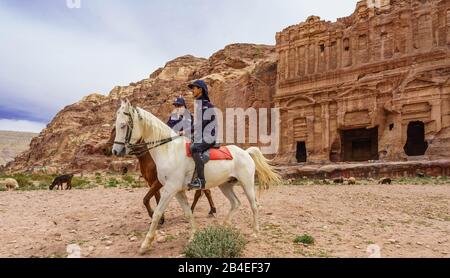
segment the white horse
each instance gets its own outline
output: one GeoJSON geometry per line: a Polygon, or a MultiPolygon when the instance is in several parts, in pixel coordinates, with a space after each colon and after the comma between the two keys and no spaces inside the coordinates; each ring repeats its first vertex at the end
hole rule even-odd
{"type": "MultiPolygon", "coordinates": [[[[130,147],[143,141],[151,145],[169,138],[173,139],[168,143],[149,150],[157,166],[158,178],[163,186],[160,203],[156,207],[151,225],[144,241],[141,246],[140,253],[143,254],[149,251],[156,234],[157,225],[173,196],[177,198],[191,226],[191,238],[197,228],[185,193],[192,178],[195,167],[194,160],[186,156],[186,138],[177,136],[174,131],[152,114],[140,108],[134,108],[128,100],[122,102],[117,112],[116,125],[116,136],[112,154],[120,156],[130,153],[130,147]]],[[[225,220],[225,224],[230,224],[231,218],[241,204],[233,190],[233,186],[240,183],[250,203],[253,213],[253,227],[256,236],[259,230],[257,201],[256,201],[254,180],[256,171],[262,188],[281,182],[280,176],[274,172],[259,149],[254,147],[245,150],[233,145],[228,147],[234,160],[210,161],[205,166],[206,188],[219,187],[222,192],[231,203],[231,208],[225,220]]]]}

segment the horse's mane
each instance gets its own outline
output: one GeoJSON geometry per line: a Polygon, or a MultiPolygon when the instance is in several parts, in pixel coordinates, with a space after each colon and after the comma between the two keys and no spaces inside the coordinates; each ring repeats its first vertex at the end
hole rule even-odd
{"type": "Polygon", "coordinates": [[[134,115],[140,117],[140,121],[142,125],[143,134],[142,134],[144,141],[157,141],[169,138],[174,136],[174,131],[153,114],[141,108],[136,107],[137,114],[139,115],[134,115]]]}

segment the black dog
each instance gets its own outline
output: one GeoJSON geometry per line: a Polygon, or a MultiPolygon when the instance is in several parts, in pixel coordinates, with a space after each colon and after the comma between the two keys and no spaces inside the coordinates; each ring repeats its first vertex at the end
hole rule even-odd
{"type": "Polygon", "coordinates": [[[55,186],[57,186],[57,190],[61,189],[62,190],[64,189],[63,186],[64,183],[66,183],[66,190],[71,190],[72,188],[71,182],[74,175],[73,174],[69,175],[65,175],[61,176],[55,178],[53,182],[48,189],[53,190],[55,186]]]}

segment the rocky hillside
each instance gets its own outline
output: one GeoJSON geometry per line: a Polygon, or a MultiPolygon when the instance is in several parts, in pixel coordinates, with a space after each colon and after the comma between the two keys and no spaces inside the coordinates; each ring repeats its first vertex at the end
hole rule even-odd
{"type": "Polygon", "coordinates": [[[210,87],[212,101],[219,108],[236,107],[249,108],[270,107],[271,97],[276,89],[276,76],[277,68],[275,48],[271,46],[244,44],[234,44],[229,46],[213,55],[208,59],[184,56],[169,62],[164,67],[153,72],[148,78],[124,87],[116,87],[106,96],[98,94],[92,94],[73,104],[68,106],[58,113],[49,125],[31,143],[30,149],[22,154],[7,166],[8,170],[20,172],[35,168],[50,167],[57,167],[60,172],[73,171],[119,170],[125,165],[134,167],[136,159],[132,158],[120,160],[109,155],[110,146],[106,143],[110,135],[115,119],[115,113],[122,98],[127,98],[135,105],[143,108],[166,120],[172,108],[171,102],[178,96],[182,95],[186,97],[191,107],[194,103],[186,87],[188,82],[194,79],[204,79],[210,87]]]}
{"type": "Polygon", "coordinates": [[[4,131],[0,131],[0,167],[11,161],[13,161],[16,156],[28,149],[30,143],[33,137],[35,137],[39,134],[32,133],[18,132],[4,131]]]}

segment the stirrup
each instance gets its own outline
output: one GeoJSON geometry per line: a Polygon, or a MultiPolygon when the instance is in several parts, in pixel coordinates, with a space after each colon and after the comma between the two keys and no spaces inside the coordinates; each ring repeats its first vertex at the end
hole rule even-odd
{"type": "Polygon", "coordinates": [[[195,179],[195,180],[188,185],[188,191],[195,190],[200,190],[204,189],[205,183],[205,182],[198,178],[195,179]]]}

